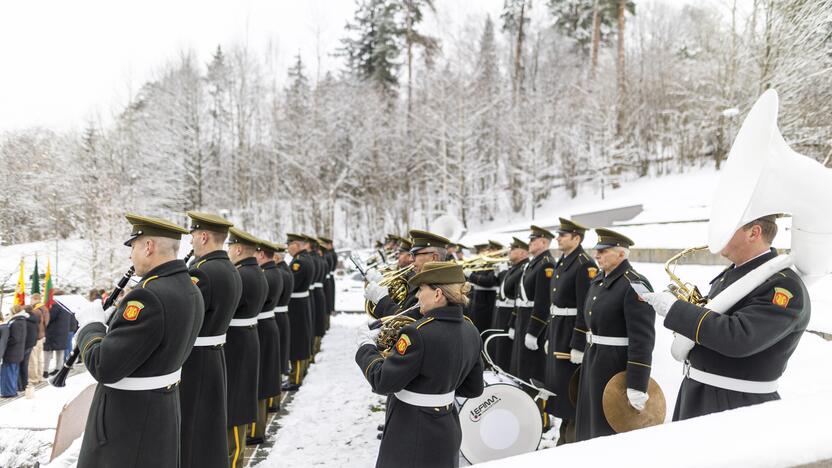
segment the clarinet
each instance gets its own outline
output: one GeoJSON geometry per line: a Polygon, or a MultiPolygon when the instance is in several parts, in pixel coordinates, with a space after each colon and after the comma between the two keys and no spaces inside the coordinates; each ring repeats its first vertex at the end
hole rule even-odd
{"type": "MultiPolygon", "coordinates": [[[[49,379],[49,383],[56,387],[64,387],[66,379],[72,367],[80,354],[79,348],[76,345],[62,367],[54,376],[49,379]]],[[[132,265],[119,281],[114,289],[102,304],[102,308],[106,310],[111,307],[119,295],[123,290],[133,275],[136,268],[132,265]]]]}

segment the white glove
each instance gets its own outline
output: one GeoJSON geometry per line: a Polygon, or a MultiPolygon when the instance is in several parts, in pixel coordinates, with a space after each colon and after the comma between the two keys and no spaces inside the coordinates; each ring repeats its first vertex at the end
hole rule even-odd
{"type": "Polygon", "coordinates": [[[666,292],[650,293],[643,293],[639,295],[644,299],[653,307],[657,314],[663,317],[667,314],[672,305],[678,300],[676,296],[669,292],[665,291],[666,292]]]}
{"type": "Polygon", "coordinates": [[[388,288],[380,285],[376,282],[371,282],[367,284],[364,293],[364,297],[372,303],[377,304],[384,297],[388,295],[388,288]]]}
{"type": "Polygon", "coordinates": [[[366,280],[371,283],[373,282],[377,283],[381,281],[383,278],[382,274],[376,269],[375,268],[371,268],[366,272],[365,277],[366,280]]]}
{"type": "Polygon", "coordinates": [[[514,340],[515,336],[515,332],[514,328],[509,328],[507,334],[508,332],[508,338],[512,340],[514,340]]]}
{"type": "Polygon", "coordinates": [[[508,262],[499,262],[501,263],[497,263],[497,265],[495,268],[495,272],[497,273],[501,273],[508,270],[509,266],[508,262]]]}
{"type": "Polygon", "coordinates": [[[671,347],[671,355],[679,362],[684,363],[687,359],[689,353],[695,345],[694,341],[680,334],[674,333],[674,338],[671,347]]]}
{"type": "Polygon", "coordinates": [[[470,278],[471,274],[473,273],[472,270],[468,269],[463,269],[463,273],[466,279],[470,278]]]}
{"type": "Polygon", "coordinates": [[[649,399],[649,395],[647,393],[636,390],[627,387],[627,396],[630,406],[634,408],[636,411],[640,412],[644,410],[647,400],[649,399]]]}
{"type": "Polygon", "coordinates": [[[369,328],[365,331],[359,331],[357,338],[357,344],[359,348],[364,345],[369,344],[376,346],[376,340],[380,333],[381,327],[373,329],[369,329],[369,328]]]}
{"type": "Polygon", "coordinates": [[[581,364],[584,354],[585,353],[581,351],[576,349],[571,349],[570,354],[570,362],[574,364],[581,364]]]}
{"type": "Polygon", "coordinates": [[[538,350],[537,338],[533,335],[527,333],[525,336],[525,343],[524,343],[526,348],[532,351],[538,350]]]}
{"type": "Polygon", "coordinates": [[[96,322],[105,323],[107,319],[107,314],[102,307],[101,299],[96,299],[87,306],[76,312],[75,316],[78,323],[78,330],[80,330],[90,323],[96,322]]]}
{"type": "Polygon", "coordinates": [[[109,322],[110,319],[113,313],[115,312],[116,308],[113,304],[104,311],[105,317],[105,323],[109,322]]]}

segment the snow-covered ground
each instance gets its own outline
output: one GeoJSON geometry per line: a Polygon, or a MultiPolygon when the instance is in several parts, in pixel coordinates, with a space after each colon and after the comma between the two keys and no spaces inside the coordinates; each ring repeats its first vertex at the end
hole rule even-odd
{"type": "Polygon", "coordinates": [[[31,399],[21,398],[0,407],[0,467],[33,466],[35,461],[45,464],[48,460],[58,421],[58,417],[64,405],[74,398],[95,380],[86,372],[68,378],[65,387],[59,388],[48,386],[35,391],[35,397],[31,399]]]}
{"type": "Polygon", "coordinates": [[[261,468],[291,466],[351,467],[365,467],[374,465],[379,444],[377,426],[384,422],[385,397],[374,395],[355,362],[356,340],[360,329],[367,327],[367,316],[363,314],[338,314],[332,318],[331,327],[322,344],[322,348],[301,387],[287,407],[288,415],[281,418],[279,422],[280,427],[275,445],[266,461],[257,465],[261,468]]]}

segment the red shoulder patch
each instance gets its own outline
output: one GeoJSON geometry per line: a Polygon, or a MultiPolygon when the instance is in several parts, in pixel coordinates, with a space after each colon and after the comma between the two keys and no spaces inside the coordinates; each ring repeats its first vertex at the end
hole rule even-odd
{"type": "Polygon", "coordinates": [[[787,308],[790,300],[793,296],[791,292],[783,288],[778,287],[774,288],[775,292],[772,301],[772,303],[783,308],[787,308]]]}
{"type": "Polygon", "coordinates": [[[401,355],[405,355],[407,348],[411,345],[411,341],[406,334],[402,334],[397,342],[395,346],[396,351],[401,355]]]}
{"type": "Polygon", "coordinates": [[[139,314],[144,307],[144,304],[138,301],[129,301],[122,314],[124,319],[130,321],[134,321],[138,319],[139,314]]]}

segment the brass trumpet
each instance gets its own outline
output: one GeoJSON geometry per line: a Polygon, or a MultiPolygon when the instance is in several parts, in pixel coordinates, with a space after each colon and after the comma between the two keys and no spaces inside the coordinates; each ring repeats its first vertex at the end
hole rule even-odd
{"type": "Polygon", "coordinates": [[[495,269],[500,263],[507,263],[510,261],[508,255],[509,249],[504,249],[499,251],[477,255],[461,260],[454,261],[465,270],[474,271],[486,271],[495,269]]]}
{"type": "Polygon", "coordinates": [[[668,288],[678,299],[694,304],[703,306],[707,303],[707,299],[701,294],[697,287],[691,283],[686,283],[674,273],[677,265],[679,261],[697,252],[707,250],[708,246],[702,246],[698,247],[690,248],[684,250],[670,258],[665,264],[665,270],[670,278],[671,282],[668,288]]]}

